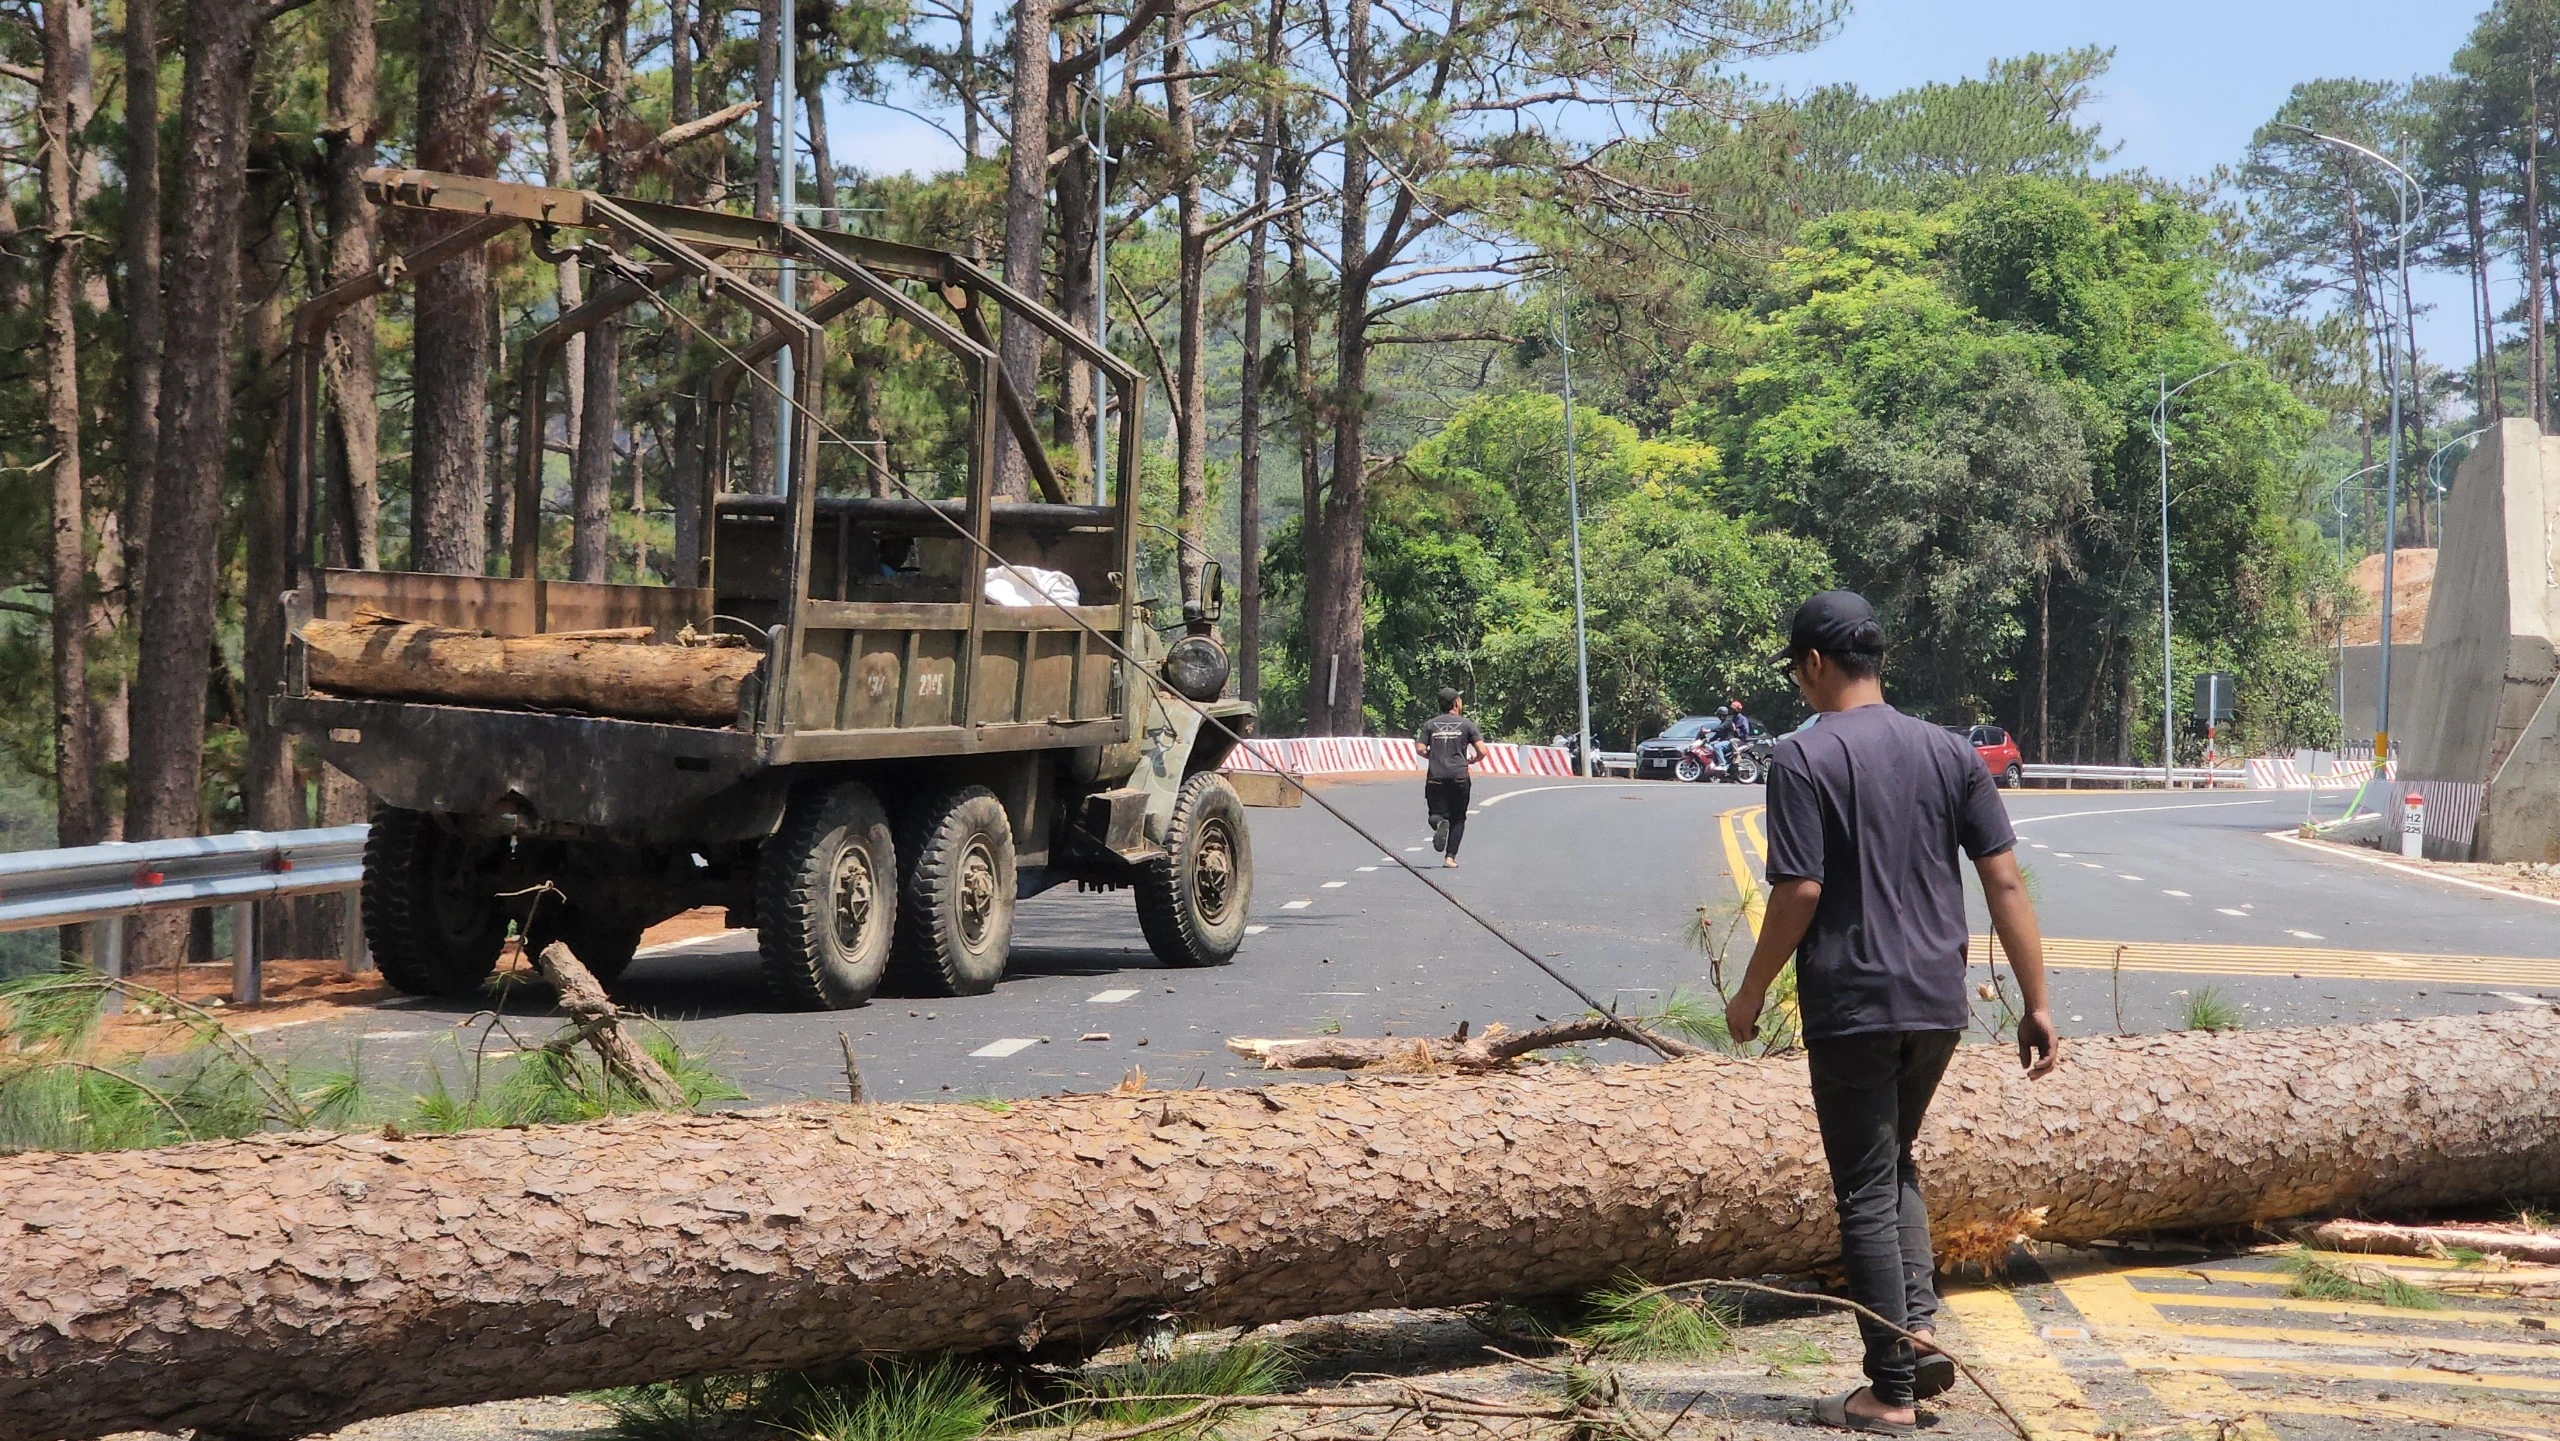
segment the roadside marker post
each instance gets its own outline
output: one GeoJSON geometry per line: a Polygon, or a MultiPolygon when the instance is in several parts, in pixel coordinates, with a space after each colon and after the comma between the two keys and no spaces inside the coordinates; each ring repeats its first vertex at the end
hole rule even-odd
{"type": "Polygon", "coordinates": [[[2418,860],[2424,858],[2424,817],[2425,797],[2420,793],[2412,791],[2406,794],[2400,830],[2400,848],[2403,859],[2418,860]]]}

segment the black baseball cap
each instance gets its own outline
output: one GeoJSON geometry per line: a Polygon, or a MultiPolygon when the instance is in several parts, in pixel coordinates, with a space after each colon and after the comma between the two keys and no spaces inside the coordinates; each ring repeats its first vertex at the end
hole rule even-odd
{"type": "Polygon", "coordinates": [[[1886,647],[1883,629],[1868,601],[1854,591],[1832,590],[1815,594],[1802,603],[1793,614],[1788,645],[1770,658],[1773,664],[1790,665],[1812,650],[1834,655],[1856,652],[1881,655],[1886,647]]]}

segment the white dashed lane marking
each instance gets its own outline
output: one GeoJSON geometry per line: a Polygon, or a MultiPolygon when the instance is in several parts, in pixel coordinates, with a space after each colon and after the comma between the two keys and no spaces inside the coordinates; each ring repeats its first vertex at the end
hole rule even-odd
{"type": "Polygon", "coordinates": [[[1007,1038],[993,1042],[970,1053],[972,1057],[995,1058],[1009,1057],[1040,1042],[1035,1038],[1007,1038]]]}
{"type": "Polygon", "coordinates": [[[1302,898],[1283,903],[1283,909],[1301,909],[1309,907],[1312,903],[1311,899],[1302,898]]]}
{"type": "Polygon", "coordinates": [[[1365,865],[1354,868],[1358,873],[1369,873],[1377,871],[1379,867],[1375,865],[1365,865]]]}
{"type": "Polygon", "coordinates": [[[2119,878],[2134,882],[2139,882],[2144,879],[2140,876],[2127,873],[2119,873],[2119,878]]]}
{"type": "Polygon", "coordinates": [[[1266,932],[1270,929],[1268,925],[1256,924],[1246,926],[1244,934],[1250,936],[1258,935],[1266,932]]]}
{"type": "Polygon", "coordinates": [[[2226,907],[2217,909],[2217,913],[2240,918],[2250,918],[2248,911],[2226,907]]]}
{"type": "Polygon", "coordinates": [[[2287,929],[2286,934],[2303,940],[2318,940],[2325,939],[2322,935],[2298,929],[2287,929]]]}
{"type": "Polygon", "coordinates": [[[1088,1004],[1114,1004],[1127,1001],[1140,993],[1135,989],[1121,988],[1102,991],[1088,997],[1088,1004]]]}
{"type": "Polygon", "coordinates": [[[1322,883],[1320,888],[1327,889],[1336,889],[1345,887],[1347,882],[1339,880],[1334,880],[1322,883]]]}
{"type": "Polygon", "coordinates": [[[2165,895],[2180,898],[2192,898],[2190,893],[2176,889],[2165,889],[2161,892],[2165,895]]]}

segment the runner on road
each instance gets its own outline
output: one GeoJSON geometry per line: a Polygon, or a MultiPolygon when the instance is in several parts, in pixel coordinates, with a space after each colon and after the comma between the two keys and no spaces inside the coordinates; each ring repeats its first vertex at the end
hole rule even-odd
{"type": "Polygon", "coordinates": [[[1443,867],[1455,868],[1464,831],[1471,790],[1470,763],[1484,759],[1483,737],[1476,723],[1464,716],[1462,695],[1454,688],[1443,688],[1437,695],[1443,712],[1421,725],[1414,738],[1415,752],[1427,758],[1425,798],[1431,822],[1434,849],[1444,855],[1443,867]]]}
{"type": "Polygon", "coordinates": [[[1966,983],[1967,913],[1959,858],[1970,858],[2023,999],[2016,1035],[2020,1064],[2038,1078],[2057,1064],[2060,1046],[2047,1004],[2040,935],[2014,851],[2015,834],[1988,772],[1965,739],[1888,706],[1879,680],[1886,638],[1867,601],[1850,591],[1815,594],[1795,612],[1788,647],[1776,657],[1822,722],[1779,741],[1767,775],[1768,903],[1746,975],[1726,1008],[1728,1032],[1739,1042],[1754,1037],[1768,989],[1793,957],[1814,1108],[1834,1191],[1849,1296],[1885,1322],[1860,1318],[1869,1386],[1820,1402],[1818,1417],[1850,1431],[1911,1435],[1918,1425],[1914,1402],[1953,1385],[1953,1364],[1934,1348],[1933,1249],[1911,1146],[1971,1013],[1966,983]]]}

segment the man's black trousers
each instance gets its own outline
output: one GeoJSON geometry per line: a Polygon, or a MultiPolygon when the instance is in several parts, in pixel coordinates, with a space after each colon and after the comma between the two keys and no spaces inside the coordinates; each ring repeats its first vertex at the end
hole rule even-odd
{"type": "Polygon", "coordinates": [[[1462,777],[1453,779],[1426,779],[1425,796],[1429,816],[1434,823],[1446,821],[1447,837],[1444,854],[1452,858],[1457,856],[1465,826],[1471,791],[1471,778],[1462,777]]]}
{"type": "MultiPolygon", "coordinates": [[[[1807,1043],[1812,1089],[1821,1138],[1832,1177],[1849,1297],[1906,1330],[1934,1328],[1933,1255],[1928,1216],[1910,1150],[1928,1106],[1961,1035],[1957,1031],[1867,1033],[1807,1043]]],[[[1867,1374],[1876,1399],[1891,1406],[1911,1403],[1916,1362],[1913,1348],[1892,1331],[1860,1316],[1867,1374]]]]}

